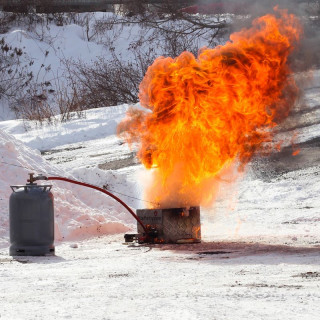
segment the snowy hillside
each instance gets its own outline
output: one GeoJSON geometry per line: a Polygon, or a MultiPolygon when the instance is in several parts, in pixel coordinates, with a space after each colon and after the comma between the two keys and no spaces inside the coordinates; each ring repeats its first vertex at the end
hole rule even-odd
{"type": "MultiPolygon", "coordinates": [[[[27,71],[32,72],[34,83],[25,89],[20,88],[16,95],[26,98],[23,94],[24,90],[30,90],[29,94],[37,96],[44,95],[54,115],[59,113],[59,98],[65,99],[67,94],[72,95],[71,87],[77,77],[71,78],[74,74],[73,69],[78,63],[90,66],[104,62],[120,63],[135,62],[138,58],[143,60],[152,55],[152,60],[159,55],[164,55],[164,48],[160,45],[149,47],[150,43],[144,43],[144,38],[156,31],[152,28],[146,28],[143,24],[133,23],[121,23],[116,20],[122,17],[111,13],[96,12],[90,13],[69,14],[57,21],[50,16],[41,15],[20,21],[12,22],[8,26],[8,31],[1,34],[2,41],[10,46],[12,50],[16,48],[22,52],[15,64],[22,66],[27,66],[27,71]]],[[[0,99],[0,120],[16,119],[15,111],[23,112],[21,103],[10,107],[6,99],[0,99]]],[[[193,46],[200,48],[207,45],[204,33],[200,33],[192,42],[193,46]]],[[[214,43],[224,42],[224,38],[217,37],[214,43]]],[[[231,19],[226,15],[221,18],[227,21],[231,19]]]]}

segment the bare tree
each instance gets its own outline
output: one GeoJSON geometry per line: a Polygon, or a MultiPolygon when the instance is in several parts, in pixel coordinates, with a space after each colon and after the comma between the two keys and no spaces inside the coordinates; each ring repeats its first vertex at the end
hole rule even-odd
{"type": "Polygon", "coordinates": [[[15,97],[17,91],[21,90],[28,85],[33,78],[33,73],[28,71],[28,67],[34,62],[31,61],[22,63],[20,60],[23,53],[22,49],[10,46],[3,38],[0,41],[0,98],[5,98],[9,100],[15,97]]]}
{"type": "Polygon", "coordinates": [[[143,53],[143,56],[140,51],[136,51],[134,61],[123,61],[114,53],[111,59],[106,60],[105,58],[101,57],[90,66],[81,61],[73,62],[68,61],[71,71],[69,74],[69,81],[77,91],[77,95],[78,103],[82,109],[96,108],[108,106],[112,106],[124,103],[134,103],[138,102],[139,85],[148,67],[156,57],[150,49],[148,54],[143,53]]]}
{"type": "Polygon", "coordinates": [[[103,24],[105,24],[105,28],[109,28],[114,25],[132,25],[137,24],[153,30],[155,34],[150,35],[150,42],[160,33],[168,38],[187,37],[192,41],[200,37],[206,37],[208,46],[215,45],[214,41],[218,36],[227,33],[231,25],[231,22],[226,20],[225,15],[215,14],[214,15],[196,14],[198,15],[190,14],[184,10],[184,6],[190,4],[190,2],[168,0],[162,1],[159,5],[157,3],[150,5],[147,0],[141,0],[130,3],[130,9],[122,11],[122,15],[115,15],[104,21],[99,22],[101,30],[103,28],[103,24]]]}
{"type": "Polygon", "coordinates": [[[94,21],[90,26],[90,35],[87,39],[104,43],[110,54],[109,58],[101,57],[93,63],[85,63],[80,61],[66,62],[73,71],[68,73],[70,83],[76,83],[78,102],[85,109],[116,105],[124,103],[134,103],[138,102],[139,85],[149,65],[159,56],[177,56],[184,51],[190,51],[196,55],[204,42],[208,46],[215,46],[219,40],[219,36],[223,37],[228,30],[229,25],[220,15],[208,16],[194,16],[186,13],[182,10],[181,1],[168,1],[160,5],[147,6],[146,1],[134,2],[124,8],[121,14],[110,15],[104,19],[94,21]],[[127,51],[122,55],[117,52],[117,38],[124,33],[126,27],[125,33],[130,33],[130,27],[135,36],[130,39],[127,51]]]}

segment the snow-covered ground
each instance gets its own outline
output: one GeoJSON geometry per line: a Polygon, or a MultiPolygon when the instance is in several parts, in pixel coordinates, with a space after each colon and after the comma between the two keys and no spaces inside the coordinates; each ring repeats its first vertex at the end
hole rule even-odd
{"type": "Polygon", "coordinates": [[[98,238],[77,243],[78,248],[72,243],[63,243],[57,247],[57,255],[53,257],[21,257],[15,260],[8,256],[6,250],[0,250],[1,319],[140,319],[227,319],[306,319],[315,320],[319,318],[319,276],[319,248],[291,247],[253,243],[249,241],[242,243],[234,242],[210,243],[205,246],[195,245],[189,247],[171,246],[164,250],[154,247],[121,245],[122,236],[98,238]]]}
{"type": "MultiPolygon", "coordinates": [[[[142,200],[144,168],[137,162],[133,152],[115,134],[116,126],[124,116],[128,105],[88,110],[84,117],[51,126],[45,124],[39,128],[35,123],[18,120],[0,121],[0,283],[1,319],[175,319],[319,319],[320,306],[320,223],[319,207],[320,181],[320,134],[319,121],[320,111],[319,72],[315,72],[313,81],[304,90],[304,100],[281,129],[277,138],[294,137],[295,148],[300,148],[300,155],[292,156],[293,149],[289,146],[267,160],[255,159],[237,181],[221,183],[221,190],[214,208],[201,208],[202,243],[190,245],[123,245],[123,234],[129,230],[135,230],[135,222],[122,206],[98,192],[61,182],[52,182],[55,201],[55,232],[56,257],[13,257],[8,256],[9,238],[8,200],[11,193],[10,185],[24,184],[30,171],[40,173],[70,177],[106,188],[113,192],[134,209],[147,206],[142,200]]],[[[75,25],[63,29],[68,39],[78,36],[78,41],[83,36],[75,25]]],[[[13,36],[19,36],[27,46],[30,39],[18,30],[13,36]]],[[[76,50],[89,57],[93,51],[76,50]]],[[[53,37],[54,41],[63,41],[60,37],[53,37]]]]}

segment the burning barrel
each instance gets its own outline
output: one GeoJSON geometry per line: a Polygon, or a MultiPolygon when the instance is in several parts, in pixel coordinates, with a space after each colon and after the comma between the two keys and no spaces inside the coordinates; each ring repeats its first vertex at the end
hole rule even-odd
{"type": "MultiPolygon", "coordinates": [[[[156,242],[163,243],[196,243],[201,241],[200,209],[199,205],[194,207],[154,209],[137,209],[137,215],[146,227],[155,229],[157,232],[157,238],[156,242]]],[[[143,233],[144,231],[138,222],[138,233],[143,233]]]]}

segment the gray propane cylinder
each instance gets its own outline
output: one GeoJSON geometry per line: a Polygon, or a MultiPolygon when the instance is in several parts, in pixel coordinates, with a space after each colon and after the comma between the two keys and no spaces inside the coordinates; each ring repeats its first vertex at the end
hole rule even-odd
{"type": "Polygon", "coordinates": [[[54,255],[54,215],[53,194],[50,192],[52,185],[38,185],[34,183],[30,183],[23,186],[10,186],[13,191],[10,197],[9,206],[10,236],[10,242],[11,244],[9,252],[10,256],[33,256],[54,255]]]}

